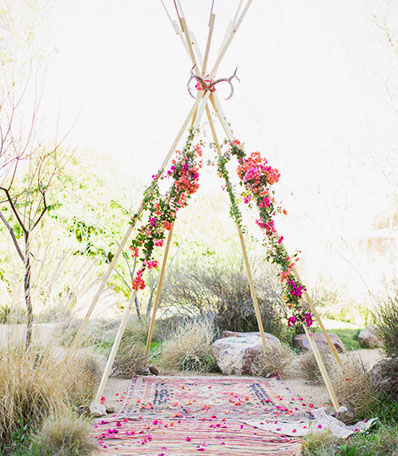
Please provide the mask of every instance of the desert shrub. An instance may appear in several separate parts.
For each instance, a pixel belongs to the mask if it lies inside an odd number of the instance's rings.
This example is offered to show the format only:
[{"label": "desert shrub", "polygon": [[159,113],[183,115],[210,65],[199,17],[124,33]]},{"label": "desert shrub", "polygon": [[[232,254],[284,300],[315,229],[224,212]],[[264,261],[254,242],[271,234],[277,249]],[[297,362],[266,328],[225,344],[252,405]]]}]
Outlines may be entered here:
[{"label": "desert shrub", "polygon": [[378,335],[382,341],[384,350],[387,356],[391,358],[398,358],[398,282],[393,282],[393,292],[389,294],[382,300],[374,314],[374,316],[378,329]]},{"label": "desert shrub", "polygon": [[356,418],[360,418],[364,416],[365,412],[372,409],[377,403],[379,395],[378,390],[373,380],[371,372],[367,370],[359,356],[351,355],[343,360],[343,365],[340,371],[335,371],[334,375],[331,376],[331,380],[337,395],[341,404],[353,410]]},{"label": "desert shrub", "polygon": [[67,392],[67,401],[74,409],[84,410],[88,407],[94,397],[98,385],[100,380],[104,365],[104,361],[101,356],[95,353],[89,348],[78,350],[68,364],[62,371],[62,382]]},{"label": "desert shrub", "polygon": [[387,394],[394,400],[398,401],[398,358],[388,358],[380,360],[372,369],[373,380],[378,389],[382,392]]},{"label": "desert shrub", "polygon": [[[219,333],[224,330],[243,331],[257,331],[258,327],[247,276],[242,264],[204,266],[197,264],[190,264],[189,268],[184,269],[180,268],[173,269],[168,278],[163,295],[163,307],[171,307],[174,312],[190,316],[213,316],[214,324]],[[256,292],[265,331],[278,336],[282,328],[282,308],[280,304],[280,284],[273,269],[264,265],[254,273]]]},{"label": "desert shrub", "polygon": [[256,376],[265,377],[273,374],[277,374],[284,375],[288,370],[289,365],[292,360],[294,355],[292,349],[286,345],[283,344],[279,345],[272,345],[268,347],[264,355],[256,359],[253,363],[251,367],[252,371],[252,375]]},{"label": "desert shrub", "polygon": [[203,372],[215,371],[215,362],[211,352],[211,344],[214,338],[214,326],[206,320],[200,321],[192,321],[181,326],[164,342],[160,360],[161,365],[168,370],[177,370]]},{"label": "desert shrub", "polygon": [[41,429],[33,435],[31,439],[30,454],[44,456],[84,456],[92,454],[96,447],[93,440],[90,435],[90,424],[82,418],[78,418],[68,414],[58,417],[50,416],[45,420]]},{"label": "desert shrub", "polygon": [[60,366],[49,350],[37,352],[32,348],[27,352],[21,348],[8,348],[0,353],[0,448],[3,452],[12,451],[14,446],[24,444],[27,440],[30,432],[39,430],[43,422],[50,416],[63,416],[68,410],[79,411],[85,410],[91,401],[96,390],[102,367],[97,355],[87,350],[81,350],[67,363]]},{"label": "desert shrub", "polygon": [[0,441],[3,446],[11,444],[14,436],[28,427],[38,428],[47,416],[64,411],[66,407],[65,394],[64,388],[60,387],[60,379],[54,379],[54,360],[47,354],[38,354],[33,351],[25,352],[20,349],[9,349],[0,353]]},{"label": "desert shrub", "polygon": [[130,342],[129,339],[122,340],[115,359],[112,370],[112,375],[126,378],[130,378],[134,375],[140,375],[144,373],[144,371],[148,364],[145,351],[145,346],[139,342]]},{"label": "desert shrub", "polygon": [[[316,384],[322,384],[324,383],[321,372],[319,368],[316,360],[314,355],[312,351],[308,351],[300,355],[299,360],[299,367],[300,373],[305,380],[311,383]],[[330,350],[320,350],[321,355],[325,365],[327,371],[330,376],[334,374],[340,370],[334,356]]]}]

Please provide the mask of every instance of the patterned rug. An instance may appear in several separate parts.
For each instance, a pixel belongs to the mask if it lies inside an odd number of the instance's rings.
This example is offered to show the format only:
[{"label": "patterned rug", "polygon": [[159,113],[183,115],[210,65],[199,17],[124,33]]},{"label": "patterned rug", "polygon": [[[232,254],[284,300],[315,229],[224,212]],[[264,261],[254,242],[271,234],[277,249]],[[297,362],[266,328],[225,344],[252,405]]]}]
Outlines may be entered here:
[{"label": "patterned rug", "polygon": [[105,424],[97,424],[96,437],[101,449],[97,455],[110,456],[115,455],[178,456],[195,455],[199,454],[217,456],[292,456],[301,454],[301,442],[300,438],[285,437],[268,431],[263,430],[235,421],[172,420],[136,421],[126,419],[121,421],[103,422]]},{"label": "patterned rug", "polygon": [[[297,400],[278,378],[264,379],[250,378],[196,377],[134,377],[121,412],[113,420],[98,420],[94,427],[95,437],[101,449],[99,455],[122,455],[181,456],[199,454],[218,456],[297,456],[301,454],[301,441],[299,437],[291,437],[265,429],[261,429],[259,424],[277,423],[279,419],[286,423],[309,419],[309,410],[298,407]],[[245,422],[249,420],[258,421],[259,427]]]},{"label": "patterned rug", "polygon": [[308,417],[308,411],[302,407],[298,408],[297,400],[279,378],[275,377],[268,379],[233,377],[134,377],[127,398],[120,412],[119,417],[151,419],[160,419],[193,418],[197,419],[210,417],[242,420],[268,418],[276,416],[295,419],[302,417]]}]

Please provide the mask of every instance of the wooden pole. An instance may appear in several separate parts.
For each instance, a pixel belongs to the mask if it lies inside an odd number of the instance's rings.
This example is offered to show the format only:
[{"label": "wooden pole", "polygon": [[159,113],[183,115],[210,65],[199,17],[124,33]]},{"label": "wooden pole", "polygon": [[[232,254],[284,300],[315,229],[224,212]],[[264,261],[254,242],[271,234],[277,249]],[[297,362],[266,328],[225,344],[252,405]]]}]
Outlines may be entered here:
[{"label": "wooden pole", "polygon": [[156,318],[156,315],[158,308],[160,300],[162,287],[165,273],[166,269],[169,250],[172,238],[173,228],[174,230],[174,224],[169,232],[165,249],[161,270],[155,301],[153,309],[150,327],[148,333],[146,347],[146,355],[148,360],[148,356],[153,335],[154,326]]},{"label": "wooden pole", "polygon": [[[264,350],[265,353],[267,346],[262,320],[261,314],[255,290],[254,282],[248,258],[247,251],[242,231],[239,225],[236,224],[240,242],[245,265],[247,273],[250,290],[260,333]],[[208,106],[206,104],[206,111],[208,120],[212,134],[216,149],[218,157],[220,158],[221,154],[216,132],[212,117]]]},{"label": "wooden pole", "polygon": [[206,46],[205,54],[202,66],[202,77],[205,77],[206,70],[209,53],[211,42],[214,27],[215,19],[215,14],[211,14],[210,18],[208,38]]},{"label": "wooden pole", "polygon": [[322,377],[327,388],[334,407],[337,412],[340,407],[339,402],[336,394],[332,385],[319,350],[317,345],[313,337],[313,334],[309,332],[305,324],[303,323],[304,330],[307,337],[321,373]]},{"label": "wooden pole", "polygon": [[[253,0],[248,0],[248,1],[241,14],[237,22],[235,23],[230,35],[226,42],[217,59],[210,74],[213,78],[217,71],[220,63],[225,54],[229,47],[244,18]],[[240,4],[239,7],[240,9]]]},{"label": "wooden pole", "polygon": [[[318,348],[311,333],[309,333],[304,323],[303,326],[318,365],[323,379],[328,390],[331,399],[336,410],[337,411],[339,407],[339,402],[331,382]],[[229,141],[234,139],[232,131],[223,113],[220,105],[212,94],[210,98],[218,118],[223,127]],[[336,358],[340,365],[342,365],[341,360],[322,323],[319,314],[317,313],[313,304],[307,293],[305,292],[305,297],[311,309],[316,317],[321,327]],[[295,268],[293,272],[300,281],[301,281]]]},{"label": "wooden pole", "polygon": [[77,346],[80,340],[81,336],[87,325],[93,311],[101,295],[118,260],[120,255],[124,248],[131,234],[137,219],[141,215],[143,208],[143,203],[142,203],[136,217],[132,221],[133,223],[129,224],[128,228],[122,240],[119,245],[118,249],[114,256],[103,277],[95,295],[87,312],[82,323],[79,328],[73,340],[68,349],[67,356],[69,352],[73,351]]},{"label": "wooden pole", "polygon": [[[331,350],[340,366],[344,366],[338,352],[331,339],[321,319],[319,314],[316,309],[314,304],[308,293],[305,290],[303,294],[305,299],[311,311],[314,315],[317,321],[322,332],[326,339]],[[300,277],[295,267],[294,267],[292,271],[296,278],[301,282]]]},{"label": "wooden pole", "polygon": [[123,314],[122,320],[120,325],[115,339],[104,371],[94,400],[95,403],[100,403],[101,399],[115,359],[118,350],[120,345],[121,340],[125,330],[130,314],[131,307],[134,301],[137,294],[137,290],[134,290],[131,294],[130,298],[126,307]]},{"label": "wooden pole", "polygon": [[[315,307],[312,300],[306,291],[304,293],[304,297],[309,306],[311,311],[314,315],[324,336],[325,337],[332,352],[339,365],[342,366],[342,361],[336,348],[330,338],[322,321],[320,316]],[[222,125],[227,136],[230,141],[234,139],[232,131],[225,117],[218,99],[217,100],[213,93],[210,97],[213,107]],[[296,268],[294,267],[292,271],[296,277],[301,283],[301,280]],[[286,252],[286,248],[284,247],[284,248]]]}]

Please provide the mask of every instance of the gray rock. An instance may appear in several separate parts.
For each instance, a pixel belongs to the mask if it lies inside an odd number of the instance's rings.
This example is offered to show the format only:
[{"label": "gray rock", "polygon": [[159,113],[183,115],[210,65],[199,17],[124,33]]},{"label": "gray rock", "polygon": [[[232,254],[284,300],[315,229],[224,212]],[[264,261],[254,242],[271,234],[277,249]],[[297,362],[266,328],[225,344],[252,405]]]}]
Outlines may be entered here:
[{"label": "gray rock", "polygon": [[[254,361],[264,355],[262,341],[259,333],[240,333],[240,335],[224,337],[215,341],[212,345],[212,352],[218,366],[223,374],[228,375],[252,375],[251,367]],[[266,333],[266,341],[268,346],[282,346],[278,338],[270,334]]]},{"label": "gray rock", "polygon": [[92,402],[89,407],[90,414],[94,417],[98,417],[105,416],[107,412],[106,413],[106,409],[105,405]]},{"label": "gray rock", "polygon": [[106,409],[106,413],[109,414],[114,414],[115,412],[115,407],[111,406],[107,406]]},{"label": "gray rock", "polygon": [[[300,334],[293,337],[293,343],[294,346],[302,351],[310,351],[310,345],[306,335],[304,334]],[[320,350],[325,349],[329,349],[328,343],[324,335],[320,332],[315,332],[311,334],[317,345]],[[331,340],[333,344],[339,352],[345,352],[346,350],[342,341],[336,334],[332,333],[328,333]]]},{"label": "gray rock", "polygon": [[354,420],[354,411],[344,406],[342,406],[337,410],[336,414],[336,418],[345,423],[345,424],[349,424],[353,422]]},{"label": "gray rock", "polygon": [[377,334],[377,327],[373,325],[370,325],[361,330],[358,336],[358,340],[360,345],[365,347],[374,348],[380,347],[382,346],[382,342],[379,338]]}]

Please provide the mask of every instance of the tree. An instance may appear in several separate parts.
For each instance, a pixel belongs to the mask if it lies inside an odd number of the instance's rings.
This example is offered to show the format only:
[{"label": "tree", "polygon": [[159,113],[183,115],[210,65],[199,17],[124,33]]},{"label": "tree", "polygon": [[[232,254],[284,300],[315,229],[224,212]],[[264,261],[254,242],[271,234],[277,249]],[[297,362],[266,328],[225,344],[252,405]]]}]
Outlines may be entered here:
[{"label": "tree", "polygon": [[[37,74],[32,79],[32,71],[33,65],[31,63],[21,90],[18,92],[15,78],[8,83],[6,77],[2,93],[2,99],[0,113],[0,191],[5,199],[0,199],[0,218],[6,227],[11,237],[16,251],[24,266],[24,297],[27,314],[26,349],[30,346],[32,338],[33,312],[31,293],[31,282],[32,232],[40,227],[40,223],[48,209],[48,194],[55,177],[61,168],[60,163],[60,143],[56,141],[54,145],[44,146],[39,140],[37,121],[42,91],[42,87],[39,88]],[[28,91],[33,86],[34,91]]]}]

